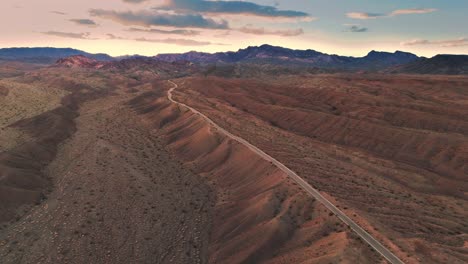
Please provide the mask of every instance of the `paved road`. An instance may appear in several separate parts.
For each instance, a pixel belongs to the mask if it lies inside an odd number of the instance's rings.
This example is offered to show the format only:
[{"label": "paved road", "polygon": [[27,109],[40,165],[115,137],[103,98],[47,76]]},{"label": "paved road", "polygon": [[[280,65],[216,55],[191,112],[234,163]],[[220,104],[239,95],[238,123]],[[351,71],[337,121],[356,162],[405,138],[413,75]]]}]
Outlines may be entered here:
[{"label": "paved road", "polygon": [[220,132],[232,139],[244,145],[259,155],[264,159],[272,163],[284,172],[298,184],[307,192],[331,211],[343,222],[347,225],[360,237],[392,264],[405,264],[400,259],[378,241],[340,210],[333,204],[323,196],[321,195],[319,191],[314,188],[293,171],[277,160],[264,152],[244,139],[234,135],[222,128],[209,118],[197,110],[185,104],[178,102],[173,99],[172,93],[178,86],[175,82],[169,81],[173,86],[168,92],[168,99],[172,102],[187,108],[194,113],[202,117]]}]

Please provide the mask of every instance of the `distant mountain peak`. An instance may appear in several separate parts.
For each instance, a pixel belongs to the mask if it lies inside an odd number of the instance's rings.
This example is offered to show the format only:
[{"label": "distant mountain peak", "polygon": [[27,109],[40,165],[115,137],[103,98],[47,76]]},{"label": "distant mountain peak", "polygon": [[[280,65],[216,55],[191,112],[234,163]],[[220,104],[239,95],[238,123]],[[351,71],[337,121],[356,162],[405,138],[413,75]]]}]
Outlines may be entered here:
[{"label": "distant mountain peak", "polygon": [[90,58],[87,57],[83,55],[76,55],[65,58],[60,59],[56,62],[55,66],[59,66],[71,68],[89,68],[98,69],[104,67],[106,64],[106,62],[97,61],[97,60]]},{"label": "distant mountain peak", "polygon": [[411,53],[399,51],[396,51],[392,53],[391,52],[377,51],[373,50],[367,54],[363,59],[366,59],[381,63],[382,64],[386,64],[386,66],[390,66],[406,64],[407,63],[418,60],[420,58],[416,55]]},{"label": "distant mountain peak", "polygon": [[413,54],[408,52],[398,50],[397,50],[393,53],[396,54]]}]

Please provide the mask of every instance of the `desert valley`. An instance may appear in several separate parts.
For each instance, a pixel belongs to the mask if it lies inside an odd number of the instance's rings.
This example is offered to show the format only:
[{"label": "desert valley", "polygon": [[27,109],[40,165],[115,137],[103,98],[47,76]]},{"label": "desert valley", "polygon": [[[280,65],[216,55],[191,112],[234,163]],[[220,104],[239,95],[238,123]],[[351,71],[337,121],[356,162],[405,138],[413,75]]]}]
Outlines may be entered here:
[{"label": "desert valley", "polygon": [[[442,56],[424,59],[408,53],[371,52],[364,58],[343,57],[311,51],[300,51],[265,45],[227,53],[196,53],[120,58],[59,49],[41,51],[26,49],[0,49],[0,263],[388,263],[466,263],[468,259],[468,97],[467,58],[463,56]],[[333,205],[332,211],[324,200]]]}]

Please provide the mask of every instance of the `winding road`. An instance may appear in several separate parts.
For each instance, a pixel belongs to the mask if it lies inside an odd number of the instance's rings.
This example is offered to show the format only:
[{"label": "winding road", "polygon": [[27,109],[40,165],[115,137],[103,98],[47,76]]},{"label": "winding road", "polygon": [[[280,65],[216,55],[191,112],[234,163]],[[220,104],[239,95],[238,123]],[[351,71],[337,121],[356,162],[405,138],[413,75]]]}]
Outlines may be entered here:
[{"label": "winding road", "polygon": [[174,103],[187,108],[194,113],[200,116],[208,122],[220,132],[224,134],[228,137],[242,144],[250,149],[266,160],[272,163],[285,173],[299,185],[309,194],[321,203],[332,212],[344,223],[348,226],[362,239],[379,253],[388,261],[393,264],[403,264],[405,263],[401,260],[382,244],[339,209],[322,195],[319,191],[314,188],[293,171],[277,160],[264,152],[244,139],[232,134],[221,127],[212,120],[197,110],[183,103],[181,103],[173,99],[172,92],[179,86],[172,81],[168,81],[174,86],[168,90],[167,96],[170,101]]}]

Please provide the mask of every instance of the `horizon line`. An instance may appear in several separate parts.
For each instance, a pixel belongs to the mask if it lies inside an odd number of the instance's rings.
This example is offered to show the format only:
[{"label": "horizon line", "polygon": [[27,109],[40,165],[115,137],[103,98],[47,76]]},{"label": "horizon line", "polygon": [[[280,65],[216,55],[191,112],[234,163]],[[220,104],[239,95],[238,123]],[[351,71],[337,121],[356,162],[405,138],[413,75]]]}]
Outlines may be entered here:
[{"label": "horizon line", "polygon": [[399,52],[407,53],[415,55],[421,58],[431,58],[440,55],[468,56],[468,54],[442,53],[433,55],[434,56],[428,57],[419,55],[416,53],[395,49],[394,51],[382,50],[377,50],[373,49],[369,51],[363,56],[356,56],[342,55],[335,53],[328,53],[324,52],[314,49],[297,49],[288,47],[273,45],[265,43],[265,44],[250,46],[252,45],[247,46],[244,48],[240,48],[236,50],[229,50],[214,52],[204,52],[195,50],[191,50],[186,52],[174,53],[157,53],[153,55],[148,56],[135,53],[134,55],[129,53],[121,55],[114,56],[104,52],[99,52],[95,53],[87,51],[84,49],[79,49],[68,46],[69,47],[45,46],[20,46],[0,47],[0,50],[9,49],[32,49],[39,48],[62,49],[71,49],[84,52],[95,55],[98,54],[103,54],[115,58],[127,56],[131,56],[152,57],[159,55],[170,54],[183,54],[193,52],[208,54],[224,53],[231,52],[238,52],[238,51],[253,47],[269,46],[298,51],[307,51],[309,50],[314,51],[328,55],[334,55],[344,57],[357,58],[361,58],[366,56],[372,52],[396,53]]}]

